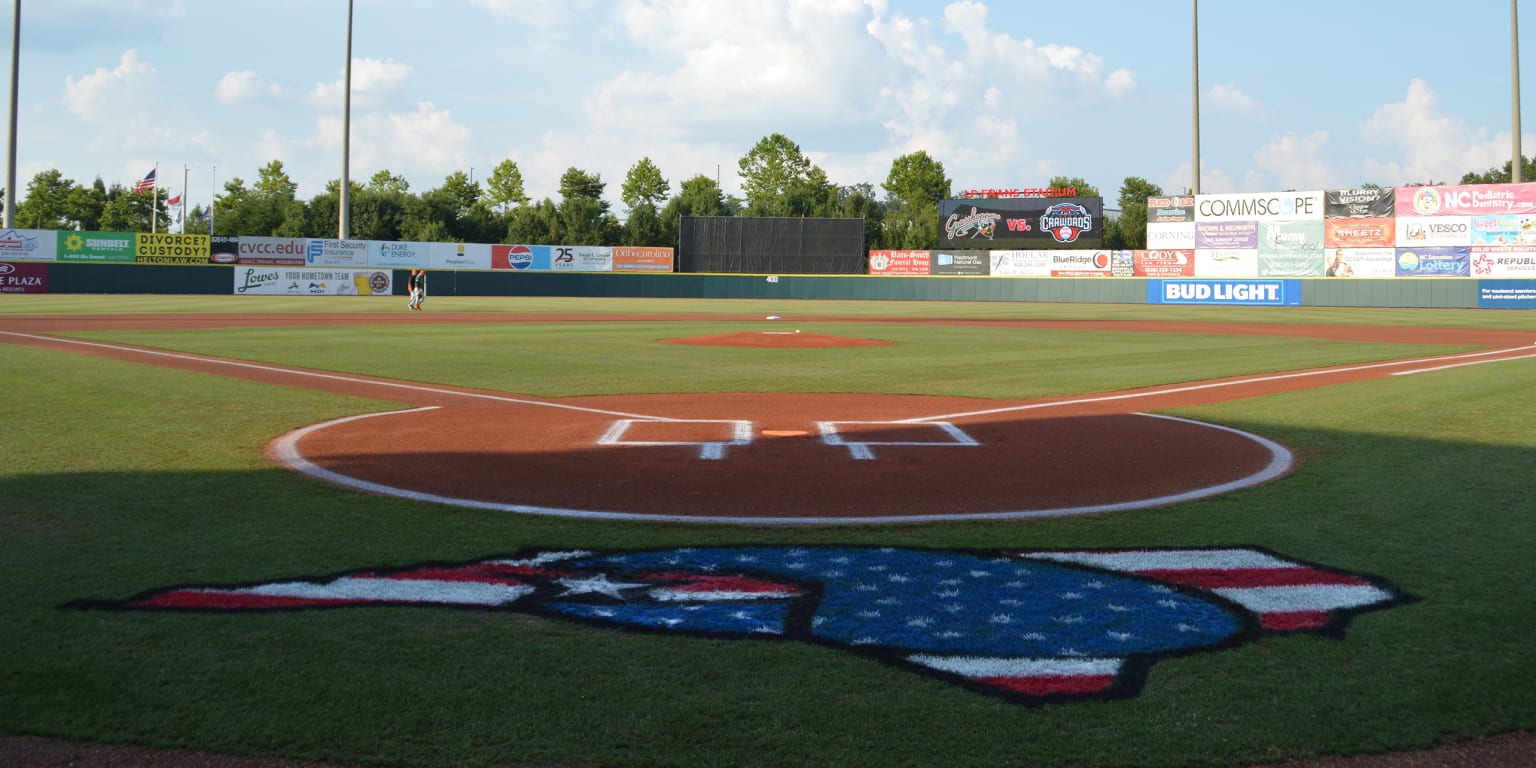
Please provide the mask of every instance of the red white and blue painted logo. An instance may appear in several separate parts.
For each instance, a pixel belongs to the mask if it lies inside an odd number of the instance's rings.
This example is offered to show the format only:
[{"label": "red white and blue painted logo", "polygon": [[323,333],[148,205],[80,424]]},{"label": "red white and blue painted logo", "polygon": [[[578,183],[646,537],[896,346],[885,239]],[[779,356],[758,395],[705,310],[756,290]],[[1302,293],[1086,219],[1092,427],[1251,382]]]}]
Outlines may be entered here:
[{"label": "red white and blue painted logo", "polygon": [[630,551],[529,551],[510,557],[386,570],[359,570],[328,577],[232,586],[187,586],[154,591],[123,601],[80,601],[73,607],[205,611],[308,609],[400,604],[525,612],[601,626],[719,638],[779,638],[840,648],[1022,703],[1136,696],[1153,662],[1172,656],[1223,649],[1270,634],[1300,631],[1339,635],[1355,614],[1409,602],[1412,597],[1377,579],[1306,564],[1257,548],[1084,551],[954,551],[889,548],[752,546]]}]

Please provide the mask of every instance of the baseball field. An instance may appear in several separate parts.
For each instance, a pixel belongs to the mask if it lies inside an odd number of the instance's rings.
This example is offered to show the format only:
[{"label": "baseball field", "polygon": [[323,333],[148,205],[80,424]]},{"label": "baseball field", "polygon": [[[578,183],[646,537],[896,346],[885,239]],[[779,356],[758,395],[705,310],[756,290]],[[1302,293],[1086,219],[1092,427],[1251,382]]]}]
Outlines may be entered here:
[{"label": "baseball field", "polygon": [[1109,306],[1064,304],[443,297],[408,313],[403,298],[8,296],[0,300],[0,740],[29,737],[352,766],[1249,766],[1329,756],[1401,753],[1536,728],[1536,314],[1520,311]]}]

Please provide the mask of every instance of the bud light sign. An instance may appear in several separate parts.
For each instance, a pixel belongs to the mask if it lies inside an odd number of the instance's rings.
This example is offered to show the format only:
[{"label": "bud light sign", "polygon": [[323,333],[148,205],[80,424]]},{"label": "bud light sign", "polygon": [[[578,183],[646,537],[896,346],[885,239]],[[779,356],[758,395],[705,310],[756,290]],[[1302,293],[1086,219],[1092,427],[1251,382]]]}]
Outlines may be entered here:
[{"label": "bud light sign", "polygon": [[1153,280],[1148,282],[1148,304],[1208,304],[1264,306],[1301,306],[1301,281],[1292,279],[1280,280]]}]

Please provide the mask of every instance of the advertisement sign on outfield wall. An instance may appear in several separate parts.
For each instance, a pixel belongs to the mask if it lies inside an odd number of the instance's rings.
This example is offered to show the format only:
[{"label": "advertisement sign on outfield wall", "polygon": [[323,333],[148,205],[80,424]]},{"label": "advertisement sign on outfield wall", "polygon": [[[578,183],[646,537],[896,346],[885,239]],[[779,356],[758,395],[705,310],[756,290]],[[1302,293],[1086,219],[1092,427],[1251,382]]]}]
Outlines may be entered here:
[{"label": "advertisement sign on outfield wall", "polygon": [[1195,273],[1195,252],[1191,249],[1179,249],[1177,250],[1139,250],[1134,252],[1134,275],[1141,277],[1193,277]]},{"label": "advertisement sign on outfield wall", "polygon": [[429,243],[419,242],[363,241],[366,245],[368,255],[366,265],[373,268],[394,269],[426,268],[431,265],[430,254],[431,247]]},{"label": "advertisement sign on outfield wall", "polygon": [[1536,248],[1529,246],[1474,246],[1471,250],[1471,273],[1473,277],[1536,278]]},{"label": "advertisement sign on outfield wall", "polygon": [[16,263],[0,262],[0,294],[23,293],[47,293],[48,279],[48,264],[40,262],[32,262]]},{"label": "advertisement sign on outfield wall", "polygon": [[1299,306],[1301,302],[1301,280],[1148,280],[1148,304],[1211,304],[1265,306]]},{"label": "advertisement sign on outfield wall", "polygon": [[1396,212],[1398,216],[1417,216],[1422,217],[1491,214],[1536,214],[1536,183],[1515,184],[1403,187],[1396,189]]},{"label": "advertisement sign on outfield wall", "polygon": [[1042,250],[992,250],[990,256],[989,273],[993,276],[1028,277],[1048,277],[1050,270],[1050,252]]},{"label": "advertisement sign on outfield wall", "polygon": [[320,267],[369,267],[369,242],[361,240],[313,239],[307,243],[305,258],[307,266]]},{"label": "advertisement sign on outfield wall", "polygon": [[1391,217],[1370,218],[1365,216],[1355,218],[1336,218],[1324,220],[1324,246],[1332,248],[1368,247],[1391,247],[1396,245],[1396,228],[1395,219]]},{"label": "advertisement sign on outfield wall", "polygon": [[931,275],[955,275],[982,276],[990,274],[990,255],[989,251],[973,250],[942,250],[933,252],[930,259]]},{"label": "advertisement sign on outfield wall", "polygon": [[1323,230],[1322,220],[1312,220],[1263,222],[1259,224],[1258,252],[1260,276],[1281,277],[1305,277],[1320,276],[1324,275]]},{"label": "advertisement sign on outfield wall", "polygon": [[674,267],[674,256],[673,249],[668,247],[614,247],[612,251],[613,261],[613,270],[617,272],[672,272]]},{"label": "advertisement sign on outfield wall", "polygon": [[12,229],[0,232],[0,260],[8,261],[21,260],[54,261],[57,257],[57,232],[53,230]]},{"label": "advertisement sign on outfield wall", "polygon": [[189,265],[208,264],[210,255],[210,236],[202,234],[138,233],[136,237],[135,256],[137,263],[146,264],[179,265]]},{"label": "advertisement sign on outfield wall", "polygon": [[503,244],[491,245],[491,265],[493,269],[520,271],[544,271],[550,269],[550,247],[545,245]]},{"label": "advertisement sign on outfield wall", "polygon": [[868,254],[868,274],[879,276],[899,276],[930,275],[931,253],[925,250],[871,250]]},{"label": "advertisement sign on outfield wall", "polygon": [[1470,277],[1470,246],[1452,247],[1397,248],[1397,277]]},{"label": "advertisement sign on outfield wall", "polygon": [[602,246],[558,245],[551,247],[551,270],[559,272],[612,272],[612,248]]},{"label": "advertisement sign on outfield wall", "polygon": [[1196,196],[1196,222],[1227,221],[1263,221],[1309,219],[1322,219],[1324,212],[1324,192],[1320,190],[1297,192],[1222,194]]},{"label": "advertisement sign on outfield wall", "polygon": [[220,235],[210,236],[209,253],[209,260],[211,264],[232,265],[239,262],[239,243],[240,239],[236,236]]},{"label": "advertisement sign on outfield wall", "polygon": [[287,266],[304,266],[306,252],[310,243],[307,238],[252,237],[243,236],[239,238],[239,250],[238,263],[242,265]]},{"label": "advertisement sign on outfield wall", "polygon": [[1195,197],[1187,196],[1163,196],[1147,198],[1147,224],[1190,222],[1195,221]]},{"label": "advertisement sign on outfield wall", "polygon": [[1151,223],[1147,225],[1147,246],[1149,250],[1162,250],[1195,249],[1197,240],[1197,223],[1191,222],[1157,223]]},{"label": "advertisement sign on outfield wall", "polygon": [[64,262],[134,263],[135,235],[130,233],[84,231],[60,232],[57,241],[57,260]]},{"label": "advertisement sign on outfield wall", "polygon": [[388,270],[360,270],[267,266],[238,266],[233,271],[233,291],[235,295],[332,296],[389,296],[392,292],[392,273]]},{"label": "advertisement sign on outfield wall", "polygon": [[437,270],[491,270],[491,246],[487,244],[445,243],[431,243],[429,250],[429,268]]},{"label": "advertisement sign on outfield wall", "polygon": [[1257,248],[1237,248],[1235,249],[1196,249],[1195,254],[1196,263],[1195,274],[1202,277],[1257,277],[1259,273]]},{"label": "advertisement sign on outfield wall", "polygon": [[1492,309],[1536,309],[1536,281],[1494,280],[1480,280],[1479,285],[1479,308]]},{"label": "advertisement sign on outfield wall", "polygon": [[1396,248],[1377,247],[1375,248],[1333,248],[1325,249],[1325,277],[1358,278],[1388,278],[1397,276]]},{"label": "advertisement sign on outfield wall", "polygon": [[1395,212],[1395,193],[1394,189],[1378,188],[1361,188],[1344,190],[1326,190],[1325,196],[1324,216],[1329,219],[1348,218],[1391,218]]}]

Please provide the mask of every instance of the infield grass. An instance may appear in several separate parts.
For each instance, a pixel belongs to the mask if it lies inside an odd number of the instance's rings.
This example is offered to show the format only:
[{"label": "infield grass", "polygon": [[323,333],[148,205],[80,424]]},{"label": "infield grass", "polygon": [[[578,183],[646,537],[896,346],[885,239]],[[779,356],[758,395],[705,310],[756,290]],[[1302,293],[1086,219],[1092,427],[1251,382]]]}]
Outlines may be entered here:
[{"label": "infield grass", "polygon": [[[598,523],[481,512],[347,492],[270,466],[260,448],[287,429],[396,405],[0,343],[0,501],[0,732],[387,766],[864,766],[1233,766],[1314,754],[1397,750],[1536,726],[1536,600],[1531,553],[1536,551],[1536,358],[1183,409],[1175,414],[1255,432],[1291,447],[1301,466],[1265,486],[1187,504],[1113,515],[1023,522],[799,529]],[[247,582],[512,553],[523,548],[637,548],[751,543],[880,545],[984,549],[1259,545],[1298,559],[1387,578],[1420,600],[1356,618],[1344,640],[1292,634],[1156,664],[1139,698],[1023,708],[837,650],[781,641],[724,641],[627,633],[510,613],[412,608],[372,608],[228,615],[87,611],[60,607],[80,598],[120,598],[173,584]],[[889,392],[1024,398],[1434,353],[1448,348],[1262,337],[1183,336],[826,322],[801,330],[891,339],[896,347],[793,351],[672,347],[655,339],[741,330],[731,322],[705,320],[295,328],[73,334],[88,338],[332,370],[543,395],[734,390]],[[180,311],[223,301],[61,297],[58,303],[26,302],[35,312]],[[1536,313],[1392,312],[1391,325],[1536,328]],[[1174,319],[1155,308],[947,304],[944,316],[966,311]],[[858,312],[914,316],[929,304],[861,303]],[[1333,322],[1372,324],[1383,312],[1330,310]],[[539,299],[566,312],[607,311],[613,305]],[[637,302],[663,313],[697,310],[696,303]],[[718,301],[707,310],[752,315],[763,308]],[[795,310],[825,316],[856,313],[819,302]]]}]

